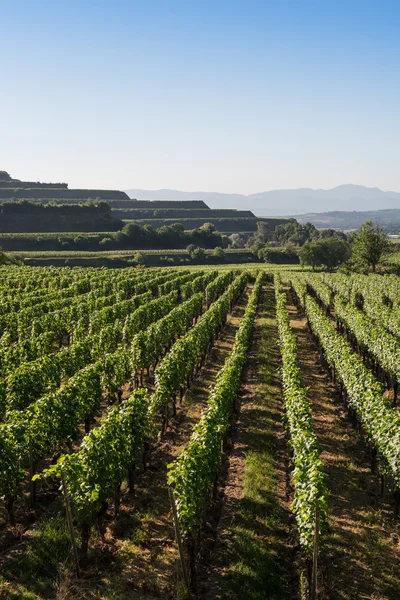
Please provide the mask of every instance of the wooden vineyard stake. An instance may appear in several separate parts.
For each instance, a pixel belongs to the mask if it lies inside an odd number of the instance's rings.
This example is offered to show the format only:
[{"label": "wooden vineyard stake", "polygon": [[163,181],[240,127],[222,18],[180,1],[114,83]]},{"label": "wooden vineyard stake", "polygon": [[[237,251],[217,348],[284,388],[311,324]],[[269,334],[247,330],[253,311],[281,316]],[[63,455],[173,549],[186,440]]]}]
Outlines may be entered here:
[{"label": "wooden vineyard stake", "polygon": [[312,574],[311,591],[310,596],[311,600],[317,600],[317,578],[318,556],[319,535],[320,519],[320,514],[318,506],[316,512],[314,537],[313,554]]},{"label": "wooden vineyard stake", "polygon": [[185,558],[183,549],[182,538],[178,518],[177,510],[174,496],[172,487],[168,487],[168,491],[171,505],[173,513],[173,519],[175,531],[176,538],[178,545],[182,570],[185,583],[187,590],[189,590],[190,584],[186,566]]},{"label": "wooden vineyard stake", "polygon": [[66,512],[68,525],[70,532],[71,540],[73,551],[75,563],[77,577],[80,578],[80,570],[78,554],[74,530],[73,525],[72,516],[67,485],[66,484],[65,476],[62,474],[62,482],[63,492],[65,500]]},{"label": "wooden vineyard stake", "polygon": [[36,483],[33,479],[35,473],[32,450],[29,453],[29,459],[30,481],[30,504],[32,508],[34,508],[36,504]]}]

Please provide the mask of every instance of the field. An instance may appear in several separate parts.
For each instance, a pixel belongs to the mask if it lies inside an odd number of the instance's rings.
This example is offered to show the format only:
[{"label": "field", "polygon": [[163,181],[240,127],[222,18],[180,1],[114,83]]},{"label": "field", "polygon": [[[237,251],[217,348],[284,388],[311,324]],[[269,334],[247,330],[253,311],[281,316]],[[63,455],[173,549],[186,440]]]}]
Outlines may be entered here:
[{"label": "field", "polygon": [[398,403],[400,376],[400,279],[395,275],[316,274],[296,266],[256,264],[207,267],[101,269],[10,266],[0,268],[0,421],[0,598],[30,600],[147,600],[197,598],[206,600],[283,599],[394,600],[400,596],[400,419]]}]

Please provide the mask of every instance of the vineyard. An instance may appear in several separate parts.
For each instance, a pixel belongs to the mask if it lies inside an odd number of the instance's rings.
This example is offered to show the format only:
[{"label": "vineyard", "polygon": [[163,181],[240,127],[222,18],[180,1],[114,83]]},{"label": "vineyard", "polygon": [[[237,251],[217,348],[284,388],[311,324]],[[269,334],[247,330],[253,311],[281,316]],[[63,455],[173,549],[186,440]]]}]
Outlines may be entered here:
[{"label": "vineyard", "polygon": [[317,274],[296,268],[285,270],[267,265],[237,268],[233,265],[220,268],[127,268],[121,269],[0,266],[0,598],[35,600],[203,598],[207,600],[272,599],[348,599],[395,600],[400,591],[400,279],[395,275]]}]

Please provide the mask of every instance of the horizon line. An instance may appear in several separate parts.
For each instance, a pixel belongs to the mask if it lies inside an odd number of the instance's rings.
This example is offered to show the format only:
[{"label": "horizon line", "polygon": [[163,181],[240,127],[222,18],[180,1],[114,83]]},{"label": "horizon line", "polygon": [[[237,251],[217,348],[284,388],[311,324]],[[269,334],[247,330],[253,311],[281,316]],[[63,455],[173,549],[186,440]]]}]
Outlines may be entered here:
[{"label": "horizon line", "polygon": [[361,184],[345,183],[347,184],[340,184],[331,188],[318,188],[306,187],[284,188],[274,188],[248,194],[245,194],[237,192],[222,192],[198,190],[188,190],[169,188],[159,188],[155,189],[141,188],[126,188],[122,190],[126,193],[131,191],[138,190],[148,192],[175,192],[195,194],[208,194],[231,195],[241,196],[245,198],[265,193],[293,191],[300,191],[304,190],[316,192],[323,191],[331,191],[343,187],[359,187],[371,190],[378,190],[384,193],[389,193],[400,194],[400,192],[392,189],[386,190],[383,189],[378,186],[368,186]]}]

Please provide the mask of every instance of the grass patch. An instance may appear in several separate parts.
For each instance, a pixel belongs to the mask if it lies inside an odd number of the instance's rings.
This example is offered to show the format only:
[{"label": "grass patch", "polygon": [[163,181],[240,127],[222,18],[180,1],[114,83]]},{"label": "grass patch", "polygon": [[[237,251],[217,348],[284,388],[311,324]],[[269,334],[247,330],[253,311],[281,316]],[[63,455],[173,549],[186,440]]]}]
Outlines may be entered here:
[{"label": "grass patch", "polygon": [[61,572],[70,565],[70,539],[65,517],[64,515],[58,515],[42,521],[34,531],[30,540],[21,549],[17,547],[2,565],[0,583],[0,597],[4,597],[10,600],[28,600],[40,598],[50,598],[54,597],[59,583]]}]

